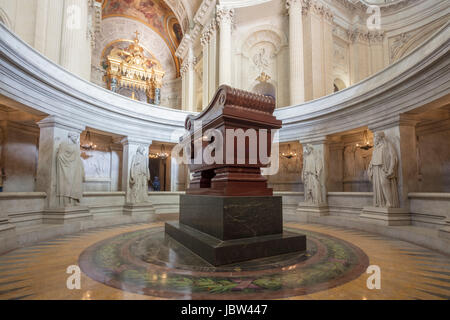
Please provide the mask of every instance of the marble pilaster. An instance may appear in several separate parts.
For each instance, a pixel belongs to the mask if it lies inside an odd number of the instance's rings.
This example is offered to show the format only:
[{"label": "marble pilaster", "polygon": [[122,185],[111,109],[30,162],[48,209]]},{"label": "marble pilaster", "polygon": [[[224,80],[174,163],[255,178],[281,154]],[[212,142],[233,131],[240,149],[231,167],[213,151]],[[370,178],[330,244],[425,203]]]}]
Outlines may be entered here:
[{"label": "marble pilaster", "polygon": [[184,61],[181,68],[182,84],[182,109],[193,112],[195,108],[195,70],[194,68],[196,61],[194,54],[193,42],[189,38],[186,34],[187,39],[189,39],[188,43],[187,56]]},{"label": "marble pilaster", "polygon": [[231,85],[232,75],[231,71],[232,61],[232,45],[231,38],[232,22],[234,14],[234,9],[224,7],[220,6],[217,6],[216,11],[216,16],[220,32],[219,49],[219,85],[228,84],[226,85]]},{"label": "marble pilaster", "polygon": [[[88,0],[64,0],[62,33],[61,38],[61,44],[60,65],[69,71],[87,80],[90,80],[91,64],[91,45],[88,32]],[[53,40],[58,41],[58,39]]]},{"label": "marble pilaster", "polygon": [[303,0],[288,0],[286,4],[289,11],[289,35],[290,69],[290,104],[294,105],[302,103],[305,101],[305,81],[304,58],[303,22]]},{"label": "marble pilaster", "polygon": [[201,41],[203,56],[202,60],[203,62],[203,76],[202,87],[203,85],[202,92],[203,96],[202,97],[202,106],[204,110],[207,106],[209,102],[209,83],[208,79],[209,75],[209,62],[210,38],[209,34],[206,31],[202,34]]}]

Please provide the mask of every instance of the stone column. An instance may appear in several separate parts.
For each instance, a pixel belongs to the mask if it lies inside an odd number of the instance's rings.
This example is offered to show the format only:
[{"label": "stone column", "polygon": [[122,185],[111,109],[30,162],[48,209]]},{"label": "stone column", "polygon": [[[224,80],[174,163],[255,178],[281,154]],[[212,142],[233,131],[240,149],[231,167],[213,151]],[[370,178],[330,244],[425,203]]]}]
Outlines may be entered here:
[{"label": "stone column", "polygon": [[293,105],[300,104],[305,102],[305,85],[304,62],[304,51],[303,28],[303,0],[287,0],[287,7],[289,11],[289,38],[290,60],[290,104]]},{"label": "stone column", "polygon": [[368,33],[369,37],[370,49],[370,57],[371,67],[370,74],[374,74],[383,69],[384,67],[384,52],[383,47],[384,33],[380,31],[372,31]]},{"label": "stone column", "polygon": [[125,191],[126,195],[126,202],[124,208],[124,214],[136,217],[148,218],[152,221],[155,219],[154,214],[155,211],[149,198],[148,202],[140,203],[134,203],[131,197],[130,177],[132,161],[137,152],[138,148],[142,146],[145,150],[144,154],[148,160],[149,154],[149,148],[152,142],[144,139],[131,137],[127,137],[121,140],[123,147],[122,174],[122,191]]},{"label": "stone column", "polygon": [[[64,0],[63,19],[61,43],[60,65],[69,71],[87,80],[90,80],[91,61],[90,60],[90,42],[88,32],[88,0]],[[59,41],[59,39],[54,39],[54,41]]]},{"label": "stone column", "polygon": [[213,20],[208,27],[208,31],[210,35],[209,44],[209,54],[208,52],[209,60],[209,75],[207,79],[208,83],[209,83],[208,101],[211,101],[218,87],[217,78],[218,80],[217,73],[218,66],[217,61],[217,25],[215,20]]},{"label": "stone column", "polygon": [[50,116],[37,123],[40,127],[39,150],[36,189],[37,192],[44,192],[47,194],[45,210],[43,219],[45,223],[63,223],[81,219],[85,220],[93,218],[90,212],[88,208],[81,206],[61,208],[57,195],[57,153],[60,145],[63,141],[67,141],[69,133],[77,134],[79,142],[79,136],[86,127],[73,123],[72,121],[53,116]]},{"label": "stone column", "polygon": [[194,111],[195,107],[195,73],[194,66],[196,61],[195,60],[193,44],[191,40],[188,35],[184,36],[189,39],[188,44],[187,55],[183,62],[181,69],[183,98],[182,105],[182,109],[189,111]]},{"label": "stone column", "polygon": [[324,45],[323,43],[324,51],[324,95],[328,95],[334,93],[334,79],[333,74],[334,56],[333,33],[333,21],[334,17],[332,12],[329,8],[325,8],[323,15],[323,35]]},{"label": "stone column", "polygon": [[307,6],[303,8],[304,17],[305,35],[305,69],[305,100],[316,99],[324,96],[333,93],[333,43],[332,26],[333,16],[332,11],[318,0],[311,2],[307,2]]},{"label": "stone column", "polygon": [[[303,146],[303,167],[302,178],[304,185],[305,196],[304,201],[300,202],[297,209],[297,213],[301,215],[303,220],[308,221],[311,217],[315,217],[328,215],[329,212],[327,198],[328,182],[329,147],[327,137],[316,139],[303,139],[299,141]],[[308,149],[310,150],[310,154],[308,156]]]},{"label": "stone column", "polygon": [[218,5],[216,9],[216,16],[220,32],[219,57],[219,86],[224,84],[231,85],[232,83],[231,74],[232,62],[232,41],[231,36],[232,22],[234,14],[234,9],[223,7]]},{"label": "stone column", "polygon": [[368,33],[358,29],[353,29],[348,34],[351,42],[350,47],[350,85],[355,84],[364,79],[368,77],[370,73],[370,68],[368,38]]},{"label": "stone column", "polygon": [[397,177],[399,202],[399,208],[365,207],[360,217],[366,221],[379,224],[399,226],[400,225],[409,225],[411,222],[409,210],[409,204],[408,193],[418,191],[418,174],[416,144],[417,142],[415,128],[417,121],[413,119],[402,116],[397,116],[381,123],[370,126],[369,127],[375,134],[379,132],[384,132],[385,138],[394,148],[398,159]]},{"label": "stone column", "polygon": [[55,63],[60,64],[61,41],[60,43],[63,20],[62,14],[64,5],[64,1],[60,0],[43,0],[35,2],[37,6],[36,13],[36,23],[34,43],[34,47],[40,52]]},{"label": "stone column", "polygon": [[202,102],[203,108],[204,110],[207,106],[209,102],[209,78],[208,80],[209,74],[209,46],[210,36],[208,31],[206,31],[202,33],[201,41],[203,56],[203,71],[202,69],[203,74],[202,79],[203,77],[202,86],[203,86],[202,91],[203,96],[202,97]]}]

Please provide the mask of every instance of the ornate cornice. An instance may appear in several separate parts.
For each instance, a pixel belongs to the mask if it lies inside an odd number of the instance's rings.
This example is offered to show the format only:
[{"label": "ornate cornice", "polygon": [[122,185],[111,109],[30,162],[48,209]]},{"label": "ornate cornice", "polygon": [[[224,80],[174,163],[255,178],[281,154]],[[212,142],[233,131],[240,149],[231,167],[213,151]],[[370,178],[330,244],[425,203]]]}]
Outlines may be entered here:
[{"label": "ornate cornice", "polygon": [[332,22],[334,16],[332,10],[325,4],[319,0],[286,0],[286,7],[290,15],[291,10],[300,9],[304,16],[311,12],[317,15],[322,16],[328,21]]},{"label": "ornate cornice", "polygon": [[212,20],[209,25],[206,26],[202,34],[200,41],[203,46],[208,44],[212,38],[217,29],[217,24],[216,20]]},{"label": "ornate cornice", "polygon": [[383,41],[385,35],[384,31],[375,31],[365,30],[358,28],[353,28],[355,29],[347,30],[348,39],[353,43],[358,42],[375,43],[379,43]]}]

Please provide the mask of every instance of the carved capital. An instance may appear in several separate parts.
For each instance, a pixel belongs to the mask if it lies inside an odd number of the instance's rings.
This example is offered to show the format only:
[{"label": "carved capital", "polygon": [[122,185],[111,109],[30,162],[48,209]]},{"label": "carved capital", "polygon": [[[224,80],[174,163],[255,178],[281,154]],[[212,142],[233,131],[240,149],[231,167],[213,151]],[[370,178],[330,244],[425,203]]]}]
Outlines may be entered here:
[{"label": "carved capital", "polygon": [[299,10],[305,15],[307,14],[311,5],[311,0],[286,0],[286,7],[289,13],[290,14],[295,12],[295,10]]},{"label": "carved capital", "polygon": [[192,57],[185,60],[182,64],[180,69],[181,77],[185,77],[184,76],[188,71],[190,67],[194,67],[197,64],[198,60],[196,57]]},{"label": "carved capital", "polygon": [[223,7],[219,5],[217,5],[216,8],[216,18],[217,22],[219,25],[223,23],[226,24],[230,24],[230,26],[233,22],[234,14],[234,9],[230,8]]},{"label": "carved capital", "polygon": [[385,35],[384,31],[369,31],[368,34],[368,38],[371,44],[372,43],[381,43],[383,40]]}]

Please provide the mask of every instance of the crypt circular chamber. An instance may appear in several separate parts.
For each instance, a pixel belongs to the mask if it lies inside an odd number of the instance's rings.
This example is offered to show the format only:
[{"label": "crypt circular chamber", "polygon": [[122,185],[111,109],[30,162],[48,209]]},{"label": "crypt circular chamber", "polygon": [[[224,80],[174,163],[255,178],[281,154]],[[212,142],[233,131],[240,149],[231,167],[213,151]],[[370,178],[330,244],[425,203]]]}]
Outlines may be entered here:
[{"label": "crypt circular chamber", "polygon": [[[15,14],[22,4],[0,6],[0,280],[0,299],[288,299],[449,299],[448,277],[450,246],[450,155],[447,142],[450,137],[449,7],[445,0],[399,1],[388,4],[381,1],[310,1],[316,5],[299,8],[292,2],[251,0],[234,8],[210,7],[211,1],[135,1],[128,7],[125,0],[90,1],[86,19],[94,19],[81,31],[72,33],[55,19],[62,29],[48,27],[38,31]],[[210,264],[164,232],[164,222],[179,220],[180,200],[194,178],[187,165],[178,163],[172,154],[185,130],[186,120],[208,109],[221,82],[277,101],[272,115],[283,124],[275,136],[276,172],[264,171],[264,177],[274,196],[282,198],[282,227],[286,232],[306,235],[307,250],[218,266]],[[57,206],[55,159],[59,144],[71,134],[77,135],[84,172],[78,208]],[[394,169],[388,175],[398,189],[398,203],[389,203],[389,196],[379,198],[381,183],[373,175],[373,158],[380,135],[386,139]],[[137,149],[145,159],[142,195],[148,201],[134,203],[130,175]],[[304,200],[312,195],[312,188],[305,188],[305,166],[320,178],[321,203],[313,207]],[[365,28],[367,3],[381,6],[383,31]],[[66,266],[80,266],[83,290],[66,291]],[[383,273],[383,290],[368,290],[368,269],[379,266]],[[61,7],[47,8],[43,1],[29,7],[53,17]],[[295,33],[291,20],[304,25],[304,38]],[[43,26],[43,14],[27,20]],[[263,19],[254,19],[254,12],[260,12]],[[408,19],[397,19],[400,10]],[[252,114],[264,113],[263,107]]]}]

